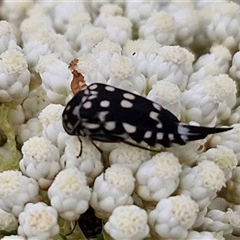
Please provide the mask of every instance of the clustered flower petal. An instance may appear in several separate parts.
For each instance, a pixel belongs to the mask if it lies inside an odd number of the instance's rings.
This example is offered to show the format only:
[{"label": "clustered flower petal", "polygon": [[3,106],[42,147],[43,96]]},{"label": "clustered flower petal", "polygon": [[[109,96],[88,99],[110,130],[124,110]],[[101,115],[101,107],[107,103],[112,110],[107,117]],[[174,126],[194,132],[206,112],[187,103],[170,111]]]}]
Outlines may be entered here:
[{"label": "clustered flower petal", "polygon": [[153,201],[157,202],[164,198],[169,196],[175,191],[178,186],[179,182],[179,175],[181,171],[181,166],[178,160],[172,153],[168,152],[163,152],[157,154],[149,160],[142,163],[139,168],[136,174],[136,192],[141,198],[146,201]]},{"label": "clustered flower petal", "polygon": [[120,206],[115,208],[107,223],[106,223],[104,227],[106,231],[110,234],[111,237],[117,240],[123,239],[130,240],[139,240],[143,239],[148,236],[149,231],[149,227],[147,224],[147,215],[146,211],[134,205],[130,205],[128,206]]},{"label": "clustered flower petal", "polygon": [[31,177],[37,181],[41,188],[48,188],[52,182],[55,176],[61,169],[59,160],[60,156],[58,148],[51,143],[51,141],[43,137],[35,137],[37,136],[31,138],[23,144],[22,150],[23,156],[19,163],[19,167],[24,174]]},{"label": "clustered flower petal", "polygon": [[54,181],[48,190],[48,195],[51,202],[52,207],[56,209],[61,217],[70,221],[74,221],[78,219],[80,215],[88,209],[91,191],[88,185],[87,187],[87,182],[85,174],[76,168],[67,168],[58,173]]},{"label": "clustered flower petal", "polygon": [[125,205],[129,205],[133,203],[132,192],[133,194],[135,180],[133,176],[132,171],[128,168],[119,164],[114,164],[103,173],[95,179],[94,186],[93,184],[93,189],[90,202],[91,206],[96,210],[96,214],[100,217],[100,216],[105,218],[108,217],[117,206]]},{"label": "clustered flower petal", "polygon": [[1,173],[0,174],[0,186],[1,184],[0,193],[0,207],[5,211],[11,213],[15,216],[17,217],[23,210],[26,203],[33,201],[37,198],[39,190],[39,187],[37,183],[34,179],[23,176],[21,172],[19,171],[15,171],[9,170],[11,171],[5,171]]},{"label": "clustered flower petal", "polygon": [[[237,240],[240,236],[240,67],[240,2],[223,1],[219,3],[208,1],[113,1],[14,1],[2,0],[0,10],[0,218],[0,234],[3,239],[49,240],[66,238],[71,227],[75,238],[92,238],[99,234],[101,239],[143,239],[216,239]],[[81,136],[71,136],[66,133],[62,124],[63,110],[70,99],[81,90],[92,83],[102,83],[118,87],[154,101],[174,114],[178,120],[190,125],[211,127],[230,126],[232,130],[210,135],[203,139],[189,142],[184,145],[173,144],[168,149],[157,145],[150,147],[139,140],[139,144],[149,150],[145,150],[119,142],[98,142],[84,127],[83,121],[89,122],[81,108],[84,98],[72,112],[79,119],[78,125],[74,125],[74,118],[69,119]],[[147,116],[148,109],[141,109],[135,118],[136,136],[143,120],[141,110]],[[78,230],[72,227],[72,220],[77,223],[85,236],[81,236]],[[112,101],[104,116],[111,116]],[[90,118],[95,119],[94,108]],[[106,124],[101,114],[101,124]],[[117,137],[119,125],[115,124]],[[96,215],[101,225],[95,223]],[[166,137],[164,128],[161,133]],[[115,121],[123,121],[121,117]],[[126,139],[130,144],[132,139]],[[133,102],[137,104],[137,97]]]},{"label": "clustered flower petal", "polygon": [[56,236],[59,232],[59,226],[57,222],[57,217],[58,217],[56,209],[53,208],[42,202],[38,202],[40,203],[29,203],[25,206],[24,210],[19,216],[19,224],[18,233],[19,235],[29,239],[37,239],[41,240],[50,239]]}]

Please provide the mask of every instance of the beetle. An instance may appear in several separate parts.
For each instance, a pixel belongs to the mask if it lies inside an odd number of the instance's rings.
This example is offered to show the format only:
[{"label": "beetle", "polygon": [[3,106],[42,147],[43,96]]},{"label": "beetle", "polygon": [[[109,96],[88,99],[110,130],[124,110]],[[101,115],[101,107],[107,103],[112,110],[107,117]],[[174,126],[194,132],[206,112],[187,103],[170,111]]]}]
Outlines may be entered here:
[{"label": "beetle", "polygon": [[[102,83],[92,83],[81,90],[67,103],[62,116],[63,126],[66,132],[70,135],[77,135],[81,143],[81,135],[89,138],[97,148],[101,151],[93,141],[108,142],[121,142],[141,148],[150,150],[148,147],[155,147],[158,145],[168,148],[174,143],[181,145],[187,144],[187,142],[205,138],[207,135],[227,131],[233,128],[215,128],[189,125],[178,120],[176,116],[159,104],[137,94]],[[82,143],[81,145],[80,156],[82,151]]]}]

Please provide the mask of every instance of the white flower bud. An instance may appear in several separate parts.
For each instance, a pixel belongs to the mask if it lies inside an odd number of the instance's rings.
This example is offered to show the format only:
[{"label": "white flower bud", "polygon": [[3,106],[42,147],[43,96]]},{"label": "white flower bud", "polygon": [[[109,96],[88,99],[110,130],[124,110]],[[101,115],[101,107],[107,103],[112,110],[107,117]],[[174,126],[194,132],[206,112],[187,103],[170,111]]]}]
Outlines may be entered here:
[{"label": "white flower bud", "polygon": [[208,160],[216,163],[221,169],[224,173],[226,181],[227,181],[231,178],[232,174],[232,170],[236,167],[238,162],[236,156],[233,151],[233,150],[228,148],[228,147],[220,145],[218,145],[217,148],[211,148],[199,155],[198,162],[200,162],[204,160]]},{"label": "white flower bud", "polygon": [[18,234],[23,237],[29,239],[36,239],[40,240],[53,239],[58,234],[60,229],[58,224],[57,221],[57,211],[52,207],[48,206],[44,203],[42,202],[38,202],[40,203],[32,204],[34,203],[29,203],[25,206],[24,210],[19,216],[19,223]]},{"label": "white flower bud", "polygon": [[70,93],[70,83],[73,77],[71,72],[68,68],[68,65],[64,62],[58,59],[57,55],[55,53],[47,55],[43,56],[40,56],[39,61],[36,67],[36,71],[40,74],[42,81],[42,87],[50,101],[53,103],[60,104],[65,104],[66,99]]},{"label": "white flower bud", "polygon": [[[75,167],[86,174],[88,184],[92,184],[95,178],[101,173],[103,169],[103,165],[101,161],[101,155],[100,153],[92,143],[87,139],[82,137],[81,139],[82,143],[80,143],[78,138],[74,136],[72,136],[66,140],[66,146],[64,152],[64,153],[61,157],[60,161],[62,168],[70,168]],[[80,147],[82,147],[82,153],[80,157],[79,155],[80,151]],[[82,144],[82,146],[79,145]]]},{"label": "white flower bud", "polygon": [[108,217],[117,206],[124,205],[129,205],[133,203],[132,195],[134,188],[134,182],[135,180],[133,176],[132,172],[129,168],[122,166],[118,164],[115,164],[110,167],[103,173],[95,179],[91,198],[90,202],[91,206],[95,209],[96,213],[99,217],[104,218]]},{"label": "white flower bud", "polygon": [[0,20],[0,53],[4,52],[8,50],[13,49],[20,50],[20,48],[21,47],[17,46],[17,41],[16,37],[14,33],[14,27],[11,23],[2,20],[1,22]]},{"label": "white flower bud", "polygon": [[51,202],[51,206],[53,206],[58,212],[61,217],[69,221],[75,221],[79,218],[80,214],[84,213],[88,209],[91,192],[90,188],[87,185],[86,177],[84,173],[75,168],[67,168],[69,169],[62,170],[56,177],[52,184],[48,190],[48,195]]},{"label": "white flower bud", "polygon": [[181,166],[178,160],[172,153],[168,152],[162,152],[157,154],[149,160],[142,163],[139,168],[136,174],[136,189],[137,193],[143,200],[148,201],[153,201],[157,202],[163,198],[167,197],[177,189],[179,182],[179,175],[181,171]]},{"label": "white flower bud", "polygon": [[154,39],[158,42],[164,45],[172,45],[175,40],[175,25],[173,17],[168,12],[162,11],[158,11],[160,12],[154,13],[140,26],[139,31],[139,37],[145,39]]},{"label": "white flower bud", "polygon": [[50,104],[50,101],[47,96],[45,92],[43,91],[42,86],[40,86],[31,91],[30,92],[27,97],[22,104],[25,115],[25,117],[27,120],[33,117],[38,117],[39,114],[41,110],[45,108],[46,106]]},{"label": "white flower bud", "polygon": [[21,144],[22,144],[28,140],[30,138],[36,136],[40,137],[42,134],[42,125],[38,119],[36,118],[30,118],[26,123],[21,125],[18,129],[17,136],[17,141]]},{"label": "white flower bud", "polygon": [[142,209],[134,205],[129,205],[131,206],[120,206],[115,208],[112,214],[105,225],[104,228],[106,231],[113,239],[118,240],[142,240],[146,238],[144,237],[147,237],[149,233],[149,227],[147,224],[147,213]]},{"label": "white flower bud", "polygon": [[109,74],[110,78],[107,83],[116,87],[118,87],[122,89],[134,92],[139,94],[143,94],[146,88],[146,83],[147,85],[146,79],[137,69],[136,63],[130,58],[124,56],[114,55],[111,60],[109,68]]},{"label": "white flower bud", "polygon": [[108,37],[110,40],[119,44],[122,46],[126,43],[128,39],[131,39],[132,31],[132,25],[131,21],[127,18],[122,16],[110,16],[109,18],[108,16],[106,23],[106,27],[105,27]]},{"label": "white flower bud", "polygon": [[27,95],[29,91],[30,75],[25,57],[21,52],[13,49],[14,50],[8,50],[4,52],[0,56],[0,75],[1,79],[0,84],[0,101],[3,103],[9,103],[18,104],[22,102]]},{"label": "white flower bud", "polygon": [[185,166],[182,171],[180,177],[179,193],[183,193],[190,194],[191,198],[197,202],[200,210],[202,210],[209,205],[211,200],[216,197],[216,193],[225,185],[225,181],[224,173],[216,163],[206,160],[204,160],[196,166],[192,168]]},{"label": "white flower bud", "polygon": [[59,162],[60,156],[58,148],[53,145],[49,140],[43,137],[32,137],[27,141],[23,144],[22,151],[23,157],[19,163],[19,167],[24,174],[34,179],[39,182],[40,187],[44,189],[48,188],[51,184],[56,174],[60,171],[61,167]]},{"label": "white flower bud", "polygon": [[198,210],[198,206],[196,202],[192,200],[189,196],[185,195],[180,195],[171,197],[160,200],[155,209],[149,213],[149,224],[155,234],[159,237],[166,239],[185,239],[188,233],[188,231],[193,225],[197,217]]},{"label": "white flower bud", "polygon": [[42,136],[48,139],[56,146],[57,146],[61,154],[64,150],[65,146],[65,141],[70,137],[65,131],[63,128],[62,123],[62,115],[64,108],[62,105],[58,104],[50,104],[44,108],[40,113],[38,117],[43,127]]},{"label": "white flower bud", "polygon": [[17,218],[14,217],[14,215],[5,211],[0,208],[0,231],[5,231],[10,232],[16,230],[18,226],[18,223]]},{"label": "white flower bud", "polygon": [[11,213],[15,216],[17,217],[23,210],[26,203],[30,202],[35,200],[38,195],[39,189],[37,182],[34,179],[23,176],[21,172],[17,171],[5,171],[1,173],[0,174],[0,186],[1,184],[0,193],[0,206],[3,210]]}]

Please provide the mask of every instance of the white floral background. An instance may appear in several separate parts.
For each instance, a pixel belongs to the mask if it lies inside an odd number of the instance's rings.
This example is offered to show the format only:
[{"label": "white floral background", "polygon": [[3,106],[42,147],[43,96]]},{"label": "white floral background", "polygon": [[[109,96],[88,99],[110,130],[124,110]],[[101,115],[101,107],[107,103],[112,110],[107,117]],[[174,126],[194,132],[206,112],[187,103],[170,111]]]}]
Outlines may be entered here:
[{"label": "white floral background", "polygon": [[[158,239],[218,239],[235,240],[240,239],[240,104],[239,98],[240,64],[240,3],[227,1],[159,1],[155,0],[121,1],[6,1],[2,0],[0,8],[0,194],[0,237],[5,240],[10,239],[46,240],[51,239],[84,239],[88,238],[125,240]],[[232,126],[232,130],[209,136],[205,139],[187,143],[183,146],[174,146],[156,154],[120,143],[96,143],[103,151],[103,156],[88,140],[83,138],[83,154],[79,157],[80,146],[78,138],[67,134],[62,127],[62,113],[66,104],[73,96],[70,85],[74,77],[68,65],[75,59],[75,70],[82,74],[87,85],[97,81],[128,90],[159,103],[174,114],[179,120],[191,124],[211,127],[220,126]],[[108,162],[108,167],[104,170],[103,159]],[[92,212],[85,214],[91,205]]]}]

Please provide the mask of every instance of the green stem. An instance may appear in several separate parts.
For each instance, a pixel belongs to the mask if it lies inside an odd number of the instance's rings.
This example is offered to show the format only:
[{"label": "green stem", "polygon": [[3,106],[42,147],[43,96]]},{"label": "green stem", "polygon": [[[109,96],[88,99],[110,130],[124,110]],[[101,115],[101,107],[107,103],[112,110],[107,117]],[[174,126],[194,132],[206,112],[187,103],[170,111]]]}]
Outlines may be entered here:
[{"label": "green stem", "polygon": [[9,124],[8,119],[8,117],[9,109],[11,109],[3,104],[1,105],[0,106],[0,127],[3,131],[5,134],[7,138],[7,142],[10,153],[10,161],[6,161],[6,157],[1,154],[0,157],[0,170],[17,170],[18,168],[19,159],[18,155],[19,156],[16,146],[15,135],[13,127]]}]

